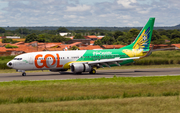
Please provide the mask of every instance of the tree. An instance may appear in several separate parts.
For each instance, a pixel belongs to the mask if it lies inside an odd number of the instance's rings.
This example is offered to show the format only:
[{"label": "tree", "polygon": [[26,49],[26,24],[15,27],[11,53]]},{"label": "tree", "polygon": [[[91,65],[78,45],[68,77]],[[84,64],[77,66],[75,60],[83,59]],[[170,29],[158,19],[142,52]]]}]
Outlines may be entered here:
[{"label": "tree", "polygon": [[13,42],[13,40],[9,38],[4,38],[3,40],[2,38],[2,43],[9,43]]},{"label": "tree", "polygon": [[80,34],[76,34],[74,38],[75,39],[85,39],[85,37],[84,37]]},{"label": "tree", "polygon": [[180,38],[180,32],[176,30],[171,34],[171,38],[170,36],[171,39]]},{"label": "tree", "polygon": [[170,43],[173,44],[175,44],[180,43],[180,38],[175,38],[173,39],[172,39]]},{"label": "tree", "polygon": [[113,37],[107,36],[103,37],[101,40],[102,44],[111,45],[116,41]]},{"label": "tree", "polygon": [[124,43],[124,44],[128,45],[132,43],[135,39],[136,38],[132,36],[134,35],[130,32],[125,32],[124,35],[119,37],[118,39],[119,41],[123,41]]},{"label": "tree", "polygon": [[18,42],[20,41],[9,39],[11,38],[4,38],[2,41],[2,43],[12,43],[13,44]]},{"label": "tree", "polygon": [[101,41],[101,39],[100,41],[99,39],[95,41],[94,44],[95,45],[103,46],[101,45],[103,45]]},{"label": "tree", "polygon": [[151,42],[154,44],[165,44],[165,39],[158,39]]},{"label": "tree", "polygon": [[63,32],[69,32],[69,30],[68,29],[64,27],[61,27],[57,29],[57,31],[58,33]]},{"label": "tree", "polygon": [[114,34],[114,38],[117,39],[118,37],[123,35],[123,32],[119,31],[116,31]]},{"label": "tree", "polygon": [[73,46],[69,49],[72,50],[78,50],[80,49],[76,46]]},{"label": "tree", "polygon": [[152,40],[153,41],[161,39],[161,35],[155,30],[153,30],[152,37],[151,41]]},{"label": "tree", "polygon": [[51,42],[61,42],[65,41],[65,38],[59,35],[55,36],[57,35],[55,35],[51,37]]},{"label": "tree", "polygon": [[171,31],[169,30],[159,30],[161,31],[158,30],[160,35],[162,36],[163,35],[167,36],[169,39],[171,35]]},{"label": "tree", "polygon": [[44,34],[39,34],[37,40],[39,42],[46,42],[46,35]]},{"label": "tree", "polygon": [[5,33],[6,30],[5,29],[0,27],[0,33]]},{"label": "tree", "polygon": [[26,35],[29,34],[29,30],[25,28],[20,28],[18,29],[14,32],[18,32],[18,33]]},{"label": "tree", "polygon": [[132,28],[132,30],[131,28],[129,32],[133,35],[132,36],[136,38],[140,31],[138,29]]},{"label": "tree", "polygon": [[34,41],[38,41],[38,38],[36,34],[34,33],[31,34],[26,37],[25,43],[33,42]]},{"label": "tree", "polygon": [[7,48],[18,48],[18,46],[13,46],[9,44],[8,44],[4,47]]}]

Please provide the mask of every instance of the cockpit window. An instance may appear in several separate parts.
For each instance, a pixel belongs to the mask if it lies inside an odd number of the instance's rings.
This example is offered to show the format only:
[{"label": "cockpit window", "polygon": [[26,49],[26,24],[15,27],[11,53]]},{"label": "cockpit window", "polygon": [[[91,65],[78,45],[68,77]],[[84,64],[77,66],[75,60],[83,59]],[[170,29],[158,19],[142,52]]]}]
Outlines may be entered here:
[{"label": "cockpit window", "polygon": [[14,60],[22,60],[22,58],[14,58]]}]

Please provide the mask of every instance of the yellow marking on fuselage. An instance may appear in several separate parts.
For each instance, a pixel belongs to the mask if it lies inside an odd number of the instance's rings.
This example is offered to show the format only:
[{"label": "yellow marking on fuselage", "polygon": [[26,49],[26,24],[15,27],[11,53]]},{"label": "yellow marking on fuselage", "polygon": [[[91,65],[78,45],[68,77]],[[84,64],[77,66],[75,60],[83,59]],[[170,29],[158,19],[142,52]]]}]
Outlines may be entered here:
[{"label": "yellow marking on fuselage", "polygon": [[129,56],[130,57],[140,57],[145,55],[146,53],[143,52],[143,50],[136,49],[128,50],[130,49],[126,49],[121,52],[123,52]]}]

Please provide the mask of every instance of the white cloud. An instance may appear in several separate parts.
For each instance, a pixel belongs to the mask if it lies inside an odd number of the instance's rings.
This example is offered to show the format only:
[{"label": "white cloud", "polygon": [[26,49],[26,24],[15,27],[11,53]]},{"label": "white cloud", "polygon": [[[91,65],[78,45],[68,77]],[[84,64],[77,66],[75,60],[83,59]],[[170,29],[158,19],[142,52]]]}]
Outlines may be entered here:
[{"label": "white cloud", "polygon": [[133,7],[132,4],[138,2],[135,0],[118,0],[117,3],[122,5],[126,8],[132,8]]},{"label": "white cloud", "polygon": [[127,26],[143,26],[147,21],[151,17],[156,17],[156,21],[155,25],[160,26],[171,26],[175,25],[180,24],[180,14],[179,16],[180,9],[179,4],[180,6],[180,0],[153,0],[150,2],[146,0],[143,3],[142,0],[102,0],[95,2],[88,3],[77,0],[3,0],[7,5],[0,9],[0,26],[58,26],[118,26],[122,27]]},{"label": "white cloud", "polygon": [[69,19],[74,19],[78,17],[75,15],[64,15],[64,17],[62,18]]},{"label": "white cloud", "polygon": [[85,11],[90,10],[91,7],[87,5],[78,5],[75,7],[67,6],[67,10],[65,11],[70,11],[74,12],[79,11],[77,12],[81,11]]}]

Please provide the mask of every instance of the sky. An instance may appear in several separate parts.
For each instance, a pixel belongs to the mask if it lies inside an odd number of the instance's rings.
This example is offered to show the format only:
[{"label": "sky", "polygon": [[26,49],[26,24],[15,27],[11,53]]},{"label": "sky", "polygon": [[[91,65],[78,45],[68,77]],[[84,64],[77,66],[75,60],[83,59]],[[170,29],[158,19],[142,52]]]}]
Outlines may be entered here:
[{"label": "sky", "polygon": [[69,27],[67,26],[84,27],[140,27],[144,26],[150,17],[155,17],[156,19],[155,26],[174,26],[180,24],[180,0],[0,0],[0,26],[2,27],[11,26],[9,27],[18,26],[62,26]]}]

